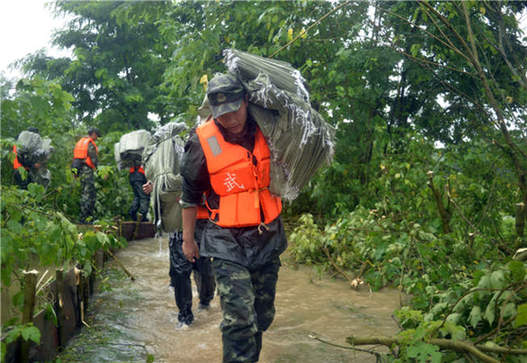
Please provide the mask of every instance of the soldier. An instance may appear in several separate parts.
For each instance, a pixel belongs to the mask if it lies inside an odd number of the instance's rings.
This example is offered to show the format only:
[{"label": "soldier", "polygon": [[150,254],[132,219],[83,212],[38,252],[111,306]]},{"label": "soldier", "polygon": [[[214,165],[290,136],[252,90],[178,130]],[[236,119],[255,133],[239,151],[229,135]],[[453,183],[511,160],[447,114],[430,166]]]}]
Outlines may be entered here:
[{"label": "soldier", "polygon": [[[133,191],[134,195],[133,201],[129,211],[129,214],[132,220],[134,221],[147,222],[147,215],[149,207],[150,199],[150,195],[143,191],[143,186],[147,181],[144,169],[142,165],[137,165],[134,161],[134,166],[130,167],[129,181]],[[139,220],[137,215],[139,211]]]},{"label": "soldier", "polygon": [[24,145],[22,145],[21,150],[18,150],[16,145],[13,145],[13,149],[14,157],[13,161],[14,177],[15,183],[22,189],[27,189],[27,186],[31,183],[37,183],[47,187],[50,182],[50,173],[45,164],[53,149],[49,144],[46,149],[42,148],[42,140],[38,128],[34,127],[30,127],[25,131],[24,131],[19,135],[18,142],[24,133],[25,142],[32,140],[33,148],[39,145],[38,149],[25,150]]},{"label": "soldier", "polygon": [[[176,330],[182,330],[187,328],[192,324],[194,317],[192,310],[192,293],[190,276],[192,271],[198,292],[199,300],[198,311],[208,310],[213,297],[216,286],[211,264],[211,259],[206,257],[201,256],[193,263],[188,261],[182,251],[182,231],[176,231],[171,236],[169,240],[170,262],[170,268],[169,272],[170,280],[170,285],[173,290],[177,307],[178,307],[178,321],[176,325]],[[195,238],[197,241],[201,240],[201,235],[208,218],[208,212],[204,207],[200,207],[198,213],[195,230]],[[153,190],[153,185],[150,180],[142,186],[143,190],[146,194],[150,194]]]},{"label": "soldier", "polygon": [[[213,115],[191,135],[185,147],[181,170],[183,178],[183,239],[182,250],[189,261],[194,261],[201,256],[211,257],[223,313],[221,326],[223,346],[223,362],[257,362],[262,346],[262,334],[270,325],[274,317],[274,301],[280,261],[279,256],[288,247],[280,215],[282,206],[280,198],[271,194],[268,189],[270,181],[270,150],[262,133],[248,111],[248,97],[241,83],[235,76],[228,74],[218,74],[208,84],[207,94]],[[199,249],[194,236],[196,217],[202,194],[208,190],[207,205],[210,212],[209,220],[204,228]]]},{"label": "soldier", "polygon": [[79,222],[82,224],[93,224],[93,212],[96,199],[95,178],[94,174],[98,163],[98,148],[95,142],[101,134],[97,128],[90,128],[87,136],[80,139],[75,146],[72,167],[72,171],[75,177],[80,179],[81,186],[80,217]]}]

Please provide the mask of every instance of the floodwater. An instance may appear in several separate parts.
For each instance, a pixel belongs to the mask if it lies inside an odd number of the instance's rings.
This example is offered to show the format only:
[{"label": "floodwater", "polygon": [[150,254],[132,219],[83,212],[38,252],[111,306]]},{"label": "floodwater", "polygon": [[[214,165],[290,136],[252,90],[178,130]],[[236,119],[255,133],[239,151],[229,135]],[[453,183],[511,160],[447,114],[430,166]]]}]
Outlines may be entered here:
[{"label": "floodwater", "polygon": [[[112,263],[114,273],[107,276],[102,288],[109,284],[112,290],[98,292],[92,297],[87,322],[90,327],[84,327],[81,334],[74,338],[60,357],[62,361],[103,362],[221,362],[221,334],[218,326],[221,321],[221,310],[218,297],[214,297],[209,311],[199,312],[194,311],[195,321],[187,330],[176,330],[177,312],[173,295],[169,290],[167,238],[132,241],[129,246],[115,254],[119,259],[136,278],[134,282],[115,272],[120,267]],[[313,337],[346,347],[345,338],[351,335],[391,335],[397,332],[397,327],[391,316],[393,311],[399,307],[399,292],[394,289],[371,293],[367,288],[357,291],[351,289],[346,281],[318,277],[311,268],[303,266],[296,268],[284,258],[282,262],[277,288],[275,320],[264,336],[260,362],[376,362],[375,355],[337,347],[321,342]],[[194,308],[199,302],[194,288]],[[385,350],[373,347],[359,347],[364,349]]]}]

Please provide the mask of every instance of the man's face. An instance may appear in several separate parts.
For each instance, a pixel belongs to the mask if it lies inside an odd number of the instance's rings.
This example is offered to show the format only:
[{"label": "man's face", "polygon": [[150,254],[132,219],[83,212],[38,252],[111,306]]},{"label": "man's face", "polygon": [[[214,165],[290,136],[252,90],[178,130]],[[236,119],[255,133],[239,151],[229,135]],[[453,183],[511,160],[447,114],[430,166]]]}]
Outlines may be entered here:
[{"label": "man's face", "polygon": [[217,120],[220,124],[223,127],[230,133],[236,135],[242,133],[244,130],[247,119],[247,101],[248,100],[244,99],[241,104],[239,109],[236,111],[224,114],[218,117]]},{"label": "man's face", "polygon": [[95,132],[89,135],[92,140],[96,141],[98,137],[96,133]]}]

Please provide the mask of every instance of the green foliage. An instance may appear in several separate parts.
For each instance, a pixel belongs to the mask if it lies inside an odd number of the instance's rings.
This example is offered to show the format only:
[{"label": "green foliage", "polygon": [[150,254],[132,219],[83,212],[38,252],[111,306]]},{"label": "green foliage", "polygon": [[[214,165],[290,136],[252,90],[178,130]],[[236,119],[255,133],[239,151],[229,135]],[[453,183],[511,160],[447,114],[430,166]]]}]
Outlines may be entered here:
[{"label": "green foliage", "polygon": [[5,91],[5,95],[2,95],[1,104],[2,113],[1,118],[1,138],[9,137],[16,138],[19,133],[31,126],[37,126],[40,130],[42,135],[48,135],[53,134],[57,130],[63,129],[71,125],[69,121],[71,118],[71,105],[73,98],[69,93],[65,92],[57,81],[48,81],[37,77],[29,79],[22,79],[17,82],[14,92],[9,92],[11,84],[4,79],[0,80],[0,87]]},{"label": "green foliage", "polygon": [[[81,234],[76,225],[66,218],[63,213],[50,208],[50,201],[53,193],[47,192],[42,185],[31,183],[26,190],[20,190],[13,186],[0,185],[0,192],[2,196],[0,202],[2,239],[1,248],[1,267],[2,289],[10,289],[10,287],[23,286],[21,281],[17,281],[23,270],[58,268],[63,267],[67,269],[74,265],[80,266],[85,274],[91,274],[93,256],[97,250],[105,250],[122,246],[124,241],[113,236],[99,231],[87,231]],[[3,329],[8,332],[2,344],[8,344],[19,337],[39,343],[40,333],[38,329],[31,324],[25,326],[17,324],[16,320],[3,323]],[[21,291],[13,296],[12,305],[18,309],[23,309],[23,295]],[[51,306],[46,306],[49,315],[57,319]]]},{"label": "green foliage", "polygon": [[50,210],[46,204],[46,200],[49,196],[41,185],[35,184],[30,184],[27,191],[11,187],[1,186],[2,199],[0,203],[2,216],[2,243],[1,247],[2,279],[3,284],[9,285],[14,271],[29,270],[37,265],[41,268],[50,266],[59,267],[75,261],[82,266],[89,267],[93,256],[96,250],[119,246],[120,242],[114,237],[101,232],[93,232],[79,233],[76,225],[72,223],[60,212]]},{"label": "green foliage", "polygon": [[13,342],[21,337],[23,339],[27,341],[31,340],[32,341],[38,344],[40,341],[40,331],[31,323],[26,324],[18,326],[8,331],[5,339],[7,344]]}]

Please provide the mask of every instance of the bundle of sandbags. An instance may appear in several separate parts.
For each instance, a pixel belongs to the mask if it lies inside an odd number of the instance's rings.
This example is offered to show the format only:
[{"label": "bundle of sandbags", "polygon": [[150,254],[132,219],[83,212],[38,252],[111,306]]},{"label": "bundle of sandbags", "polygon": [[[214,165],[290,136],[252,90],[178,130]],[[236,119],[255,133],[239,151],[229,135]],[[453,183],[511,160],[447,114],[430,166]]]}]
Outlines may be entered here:
[{"label": "bundle of sandbags", "polygon": [[[301,190],[320,167],[331,162],[334,152],[334,144],[335,131],[310,104],[306,82],[299,72],[288,63],[258,56],[232,49],[224,49],[225,63],[229,72],[237,76],[249,94],[249,113],[254,118],[267,140],[271,153],[271,175],[270,192],[289,200],[295,199]],[[204,102],[203,108],[207,108],[208,103]]]},{"label": "bundle of sandbags", "polygon": [[119,169],[140,165],[142,162],[142,155],[146,146],[150,144],[152,140],[152,135],[147,131],[141,129],[122,135],[119,142],[114,144],[114,156]]},{"label": "bundle of sandbags", "polygon": [[143,153],[143,163],[147,179],[153,183],[154,187],[151,200],[153,205],[156,227],[166,232],[173,232],[181,229],[182,225],[181,214],[181,208],[179,201],[182,191],[182,180],[180,174],[180,163],[184,150],[184,143],[179,134],[186,129],[185,123],[172,122],[163,126],[156,131],[153,136],[151,142],[145,149]]}]

